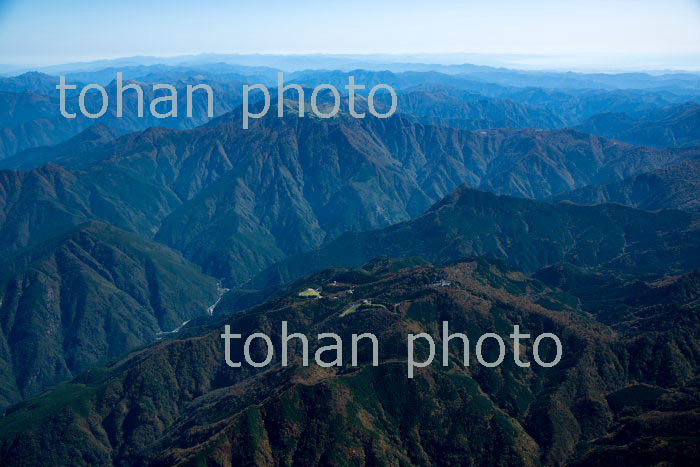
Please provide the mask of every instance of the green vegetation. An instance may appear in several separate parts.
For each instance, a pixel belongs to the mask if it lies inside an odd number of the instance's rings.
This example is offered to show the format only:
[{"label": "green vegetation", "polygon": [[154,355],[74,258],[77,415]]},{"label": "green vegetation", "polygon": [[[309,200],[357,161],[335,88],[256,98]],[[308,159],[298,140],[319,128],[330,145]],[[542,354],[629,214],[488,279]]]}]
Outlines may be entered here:
[{"label": "green vegetation", "polygon": [[[700,265],[700,231],[694,215],[678,211],[645,212],[617,205],[581,206],[564,203],[546,203],[506,197],[462,187],[418,218],[384,229],[346,235],[313,252],[286,259],[260,276],[258,280],[265,284],[272,280],[289,279],[331,266],[355,267],[378,256],[421,256],[432,262],[441,263],[477,255],[500,259],[515,269],[529,273],[554,264],[569,263],[582,268],[596,268],[606,274],[626,274],[644,277],[666,273],[689,272]],[[510,280],[510,287],[523,288],[522,281]]]},{"label": "green vegetation", "polygon": [[298,294],[299,297],[308,298],[321,298],[321,294],[318,290],[311,288],[307,288]]},{"label": "green vegetation", "polygon": [[[269,325],[285,318],[295,330],[311,335],[333,328],[343,335],[370,331],[381,336],[380,365],[373,368],[363,354],[358,368],[326,369],[315,367],[228,368],[223,361],[219,339],[221,324],[200,328],[199,334],[147,347],[104,371],[92,370],[76,383],[63,385],[48,394],[13,408],[0,423],[0,457],[31,464],[33,449],[19,449],[27,442],[35,446],[59,438],[62,444],[51,459],[58,464],[79,463],[82,458],[130,464],[144,461],[160,463],[313,463],[354,464],[370,457],[384,463],[431,464],[437,461],[482,464],[497,457],[507,464],[562,464],[579,460],[590,462],[615,453],[626,438],[626,429],[636,433],[644,417],[652,416],[663,429],[643,428],[644,439],[672,449],[666,455],[657,449],[655,455],[687,460],[680,447],[700,438],[690,427],[696,416],[693,408],[699,385],[683,370],[692,366],[692,355],[669,351],[661,362],[654,362],[652,349],[660,345],[678,349],[698,340],[697,309],[688,310],[700,295],[700,281],[694,273],[645,288],[607,289],[617,300],[606,305],[598,295],[599,314],[609,321],[609,326],[594,322],[577,303],[567,293],[515,272],[502,263],[477,258],[444,266],[417,265],[395,271],[376,263],[363,266],[373,274],[354,286],[356,294],[339,294],[335,300],[299,300],[299,290],[315,289],[309,285],[337,281],[349,271],[329,270],[300,281],[292,290],[249,312],[219,316],[243,335],[266,328],[275,342],[279,327]],[[438,336],[441,320],[449,320],[451,330],[472,336],[494,331],[506,335],[515,323],[531,334],[554,332],[561,338],[565,349],[562,364],[549,369],[515,367],[509,354],[501,367],[464,366],[461,346],[451,345],[448,368],[436,362],[416,373],[415,379],[406,379],[405,332],[427,332]],[[635,316],[652,322],[650,333],[635,325]],[[85,425],[108,436],[98,441],[81,428]],[[449,285],[435,287],[435,278],[449,277]],[[657,333],[669,319],[672,333]],[[615,310],[621,299],[626,306],[622,315]],[[383,303],[402,304],[391,311]],[[139,414],[138,424],[134,423],[128,414]],[[581,287],[582,279],[570,282]]]},{"label": "green vegetation", "polygon": [[[110,118],[78,135],[89,121],[54,121],[55,107],[36,87],[55,91],[51,77],[31,75],[0,81],[18,91],[0,92],[0,136],[0,158],[35,146],[7,161],[7,167],[33,170],[0,170],[0,407],[10,407],[0,421],[0,465],[693,465],[700,456],[700,273],[698,177],[700,148],[642,148],[564,128],[602,111],[585,126],[589,132],[662,146],[692,145],[698,140],[697,103],[653,110],[688,99],[699,86],[690,74],[654,81],[659,90],[578,89],[569,91],[497,85],[455,74],[427,73],[440,82],[426,84],[424,74],[382,72],[370,79],[392,80],[402,92],[402,114],[389,119],[354,119],[343,113],[334,119],[262,118],[244,132],[231,112],[200,128],[183,131],[161,128],[126,134],[158,123],[189,129],[183,120],[160,122]],[[229,368],[222,357],[221,326],[229,323],[240,333],[271,331],[276,343],[281,319],[310,336],[331,331],[343,336],[370,331],[380,336],[380,365],[371,367],[364,351],[358,367]],[[446,368],[437,363],[406,379],[406,333],[426,332],[437,337],[443,319],[453,332],[508,334],[515,323],[531,335],[552,331],[563,339],[564,359],[556,368],[516,367],[510,354],[498,369],[463,364],[462,348],[453,340]],[[584,80],[587,87],[619,78],[517,74],[523,80]],[[609,200],[626,205],[577,206],[554,198],[596,204]],[[347,75],[337,70],[322,77],[341,82]],[[230,290],[218,300],[217,281]],[[231,111],[237,96],[218,106]],[[629,83],[647,78],[625,75]],[[217,303],[214,317],[205,312]]]},{"label": "green vegetation", "polygon": [[353,304],[344,310],[340,315],[341,318],[349,315],[359,311],[375,309],[382,309],[388,311],[385,305],[381,304],[375,304],[368,300],[365,302],[361,302]]},{"label": "green vegetation", "polygon": [[[102,223],[88,223],[74,229],[63,236],[41,244],[17,256],[3,267],[4,278],[0,283],[0,300],[4,301],[3,314],[22,317],[18,322],[5,321],[0,333],[5,339],[10,357],[16,363],[3,377],[6,384],[0,388],[0,403],[8,404],[39,393],[86,370],[121,356],[126,352],[154,341],[161,332],[174,330],[185,321],[205,315],[207,309],[217,298],[216,281],[200,272],[198,268],[167,247],[141,239],[135,235]],[[31,325],[31,332],[26,334],[17,330]]]}]

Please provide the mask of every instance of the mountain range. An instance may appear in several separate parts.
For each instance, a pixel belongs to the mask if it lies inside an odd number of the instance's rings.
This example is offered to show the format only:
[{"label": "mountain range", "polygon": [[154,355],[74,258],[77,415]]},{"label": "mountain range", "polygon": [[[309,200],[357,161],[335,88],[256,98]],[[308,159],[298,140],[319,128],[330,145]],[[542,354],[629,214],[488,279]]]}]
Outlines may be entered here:
[{"label": "mountain range", "polygon": [[648,212],[617,205],[582,206],[568,203],[549,203],[501,196],[464,187],[460,187],[418,218],[378,230],[345,234],[319,249],[287,259],[263,272],[252,283],[259,286],[275,285],[329,266],[353,267],[378,256],[400,257],[417,256],[439,263],[473,255],[483,255],[504,260],[517,269],[530,273],[554,264],[565,263],[608,271],[613,274],[628,274],[636,276],[672,274],[692,271],[700,266],[700,257],[697,250],[700,234],[697,215],[671,210]]},{"label": "mountain range", "polygon": [[580,130],[589,133],[617,139],[639,145],[657,147],[688,147],[700,145],[700,105],[696,101],[683,104],[671,106],[648,112],[636,117],[621,113],[606,113],[594,116],[576,127]]},{"label": "mountain range", "polygon": [[661,169],[643,173],[620,181],[607,184],[586,187],[558,196],[559,199],[564,199],[583,204],[618,203],[647,210],[676,209],[697,212],[700,208],[698,201],[698,193],[700,193],[700,160],[693,159]]},{"label": "mountain range", "polygon": [[199,269],[165,246],[153,243],[105,224],[92,222],[82,225],[60,237],[51,239],[2,264],[3,273],[0,282],[2,325],[0,332],[3,352],[0,361],[3,385],[0,389],[0,401],[5,405],[36,394],[89,368],[120,356],[127,351],[154,341],[159,333],[175,329],[187,320],[204,315],[217,298],[217,286],[213,279],[202,274]]},{"label": "mountain range", "polygon": [[[44,81],[55,82],[56,78],[46,77],[24,76],[16,80],[20,82],[29,82],[21,92],[6,92],[0,82],[0,123],[2,130],[0,134],[0,161],[23,151],[43,146],[52,146],[64,142],[97,123],[104,125],[121,134],[143,130],[154,126],[183,129],[196,127],[208,121],[207,96],[203,91],[194,92],[192,100],[192,118],[186,115],[187,104],[186,85],[208,84],[213,88],[213,115],[221,115],[241,104],[242,83],[237,81],[225,82],[213,82],[202,77],[196,78],[185,76],[171,83],[177,91],[178,116],[161,119],[154,117],[149,111],[150,102],[163,93],[153,91],[151,83],[137,82],[125,79],[124,85],[137,84],[142,88],[144,96],[144,112],[142,117],[138,117],[138,102],[135,91],[125,91],[123,95],[123,115],[117,118],[116,100],[117,92],[116,73],[111,82],[105,86],[109,102],[105,115],[94,119],[85,117],[78,109],[78,90],[67,94],[65,108],[77,115],[71,119],[61,116],[58,91],[54,87],[49,94],[43,87]],[[85,104],[86,109],[99,109],[103,100],[98,92],[86,93]],[[8,89],[15,89],[19,84],[14,82]],[[35,83],[40,79],[41,87]],[[170,110],[163,107],[162,112]]]},{"label": "mountain range", "polygon": [[[211,84],[215,91],[216,118],[204,118],[204,99],[196,101],[196,119],[117,118],[111,112],[99,120],[58,118],[54,76],[35,73],[0,79],[0,454],[1,465],[691,465],[700,454],[700,306],[699,142],[696,137],[698,75],[535,73],[470,66],[431,67],[397,63],[357,70],[338,57],[338,70],[297,69],[284,77],[305,87],[307,111],[312,87],[327,81],[342,90],[350,74],[368,86],[384,82],[396,87],[400,111],[388,119],[354,118],[342,110],[335,118],[299,117],[294,92],[282,102],[285,118],[276,117],[276,68],[261,66],[250,56],[245,64],[186,62],[178,65],[130,60],[124,76],[140,83]],[[438,338],[445,319],[453,332],[510,334],[515,324],[530,334],[555,333],[563,341],[563,362],[551,368],[515,366],[510,346],[503,366],[488,369],[471,357],[465,367],[460,346],[450,346],[448,368],[436,361],[406,379],[406,336],[424,331]],[[359,365],[325,368],[300,365],[300,346],[292,346],[292,366],[279,366],[280,321],[310,336],[311,355],[322,345],[313,337],[322,332],[377,334],[381,347],[379,366],[373,366],[363,346]],[[220,334],[226,323],[239,333],[264,332],[272,337],[276,358],[268,368],[226,366]],[[268,84],[273,96],[270,113],[242,129],[241,85],[256,82]],[[106,64],[60,69],[73,82],[101,82],[113,95],[115,69]],[[264,346],[251,346],[255,359],[262,360]],[[366,89],[355,104],[367,112]],[[376,94],[377,106],[387,106],[387,93]],[[239,339],[232,350],[237,359],[244,353]],[[540,351],[550,358],[553,348],[543,343]],[[532,361],[531,341],[523,349]]]},{"label": "mountain range", "polygon": [[[311,86],[327,82],[342,90],[350,74],[367,86],[365,94],[370,87],[380,83],[391,85],[401,94],[406,106],[405,110],[426,122],[451,125],[471,129],[536,127],[541,128],[557,128],[581,124],[595,129],[595,121],[602,112],[621,112],[635,116],[654,111],[662,107],[697,101],[699,87],[693,87],[693,75],[678,76],[680,82],[691,87],[675,93],[661,88],[619,89],[590,83],[592,89],[579,84],[569,87],[525,87],[509,84],[496,84],[468,74],[448,74],[431,71],[409,71],[399,72],[363,70],[348,71],[307,70],[288,74],[285,81]],[[193,118],[176,118],[156,119],[147,114],[142,118],[135,118],[135,100],[132,92],[125,92],[125,117],[115,118],[115,106],[110,106],[107,113],[96,121],[80,116],[74,120],[59,116],[58,94],[55,88],[59,77],[35,72],[29,72],[18,76],[0,79],[0,129],[0,161],[27,149],[64,142],[98,121],[122,134],[157,126],[182,129],[192,128],[206,122],[205,95],[195,92]],[[215,100],[214,114],[218,116],[241,104],[242,85],[259,82],[273,88],[277,82],[276,69],[261,67],[240,67],[224,64],[212,64],[204,67],[172,66],[134,66],[67,73],[68,81],[82,87],[84,83],[98,83],[105,86],[113,103],[115,99],[115,76],[121,71],[129,82],[139,82],[146,92],[146,106],[153,97],[150,84],[159,83],[171,84],[179,90],[179,108],[185,109],[184,89],[187,84],[208,84],[213,88]],[[99,108],[96,93],[88,93],[86,107]],[[77,93],[69,95],[68,108],[77,108]],[[688,130],[679,129],[679,139]],[[594,121],[584,123],[590,117]]]},{"label": "mountain range", "polygon": [[[18,406],[7,412],[0,430],[0,457],[11,463],[149,465],[302,463],[306,465],[363,462],[423,464],[457,462],[525,464],[577,462],[586,465],[612,465],[633,435],[635,450],[626,452],[628,462],[644,462],[646,458],[689,462],[696,452],[682,448],[697,440],[697,381],[687,369],[697,366],[700,351],[685,344],[690,337],[697,343],[697,307],[687,308],[697,296],[697,276],[685,276],[670,283],[654,286],[640,296],[635,289],[615,301],[639,312],[638,319],[663,322],[671,332],[662,333],[624,319],[601,325],[569,295],[497,263],[478,258],[438,268],[404,261],[378,260],[355,270],[329,270],[308,277],[297,285],[321,289],[322,298],[303,298],[294,291],[256,308],[224,318],[212,329],[198,328],[142,350],[102,370],[89,372],[28,404]],[[436,363],[419,371],[414,379],[406,379],[405,338],[410,331],[437,334],[444,319],[455,329],[472,335],[495,330],[506,335],[515,323],[532,334],[556,332],[567,350],[562,365],[549,369],[517,368],[508,349],[508,363],[494,370],[472,363],[465,367],[460,346],[451,347],[448,368]],[[300,366],[300,347],[295,347],[292,367],[281,367],[277,361],[265,371],[251,367],[230,368],[225,365],[219,335],[223,322],[245,335],[259,330],[271,336],[277,352],[281,320],[288,321],[291,330],[311,335],[330,330],[344,336],[371,331],[381,339],[381,359],[375,368],[361,346],[359,367],[325,368]],[[662,361],[648,366],[644,358],[660,347],[667,349]],[[57,438],[63,441],[38,459],[39,447]],[[653,416],[656,429],[639,421]],[[243,352],[239,340],[232,353],[236,358]],[[260,361],[260,347],[252,355]]]},{"label": "mountain range", "polygon": [[[402,116],[385,119],[354,119],[344,114],[330,121],[291,114],[282,119],[272,116],[255,121],[250,130],[241,129],[238,110],[222,116],[202,128],[188,131],[153,129],[86,146],[79,137],[76,143],[27,154],[27,160],[62,164],[21,172],[3,171],[5,191],[15,195],[5,201],[3,209],[13,221],[0,222],[0,236],[7,238],[4,249],[30,245],[41,230],[37,226],[19,232],[17,227],[37,224],[54,215],[43,210],[68,212],[53,229],[94,219],[152,238],[178,250],[210,274],[238,285],[277,261],[318,247],[347,231],[363,231],[413,219],[462,184],[509,195],[545,199],[589,185],[615,181],[700,156],[699,148],[664,150],[637,147],[571,130],[467,130],[423,124]],[[48,197],[45,207],[32,200]]]}]

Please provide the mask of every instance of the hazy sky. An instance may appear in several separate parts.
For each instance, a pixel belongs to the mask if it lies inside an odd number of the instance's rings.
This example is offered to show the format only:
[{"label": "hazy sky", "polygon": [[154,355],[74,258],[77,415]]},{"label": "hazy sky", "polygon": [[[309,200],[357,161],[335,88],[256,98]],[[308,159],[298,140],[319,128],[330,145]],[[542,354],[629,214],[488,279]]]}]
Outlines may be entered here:
[{"label": "hazy sky", "polygon": [[583,61],[602,57],[631,56],[700,57],[700,0],[569,0],[486,0],[476,1],[436,0],[356,0],[352,1],[272,0],[155,0],[147,1],[125,0],[0,0],[0,64],[43,65],[73,61],[141,55],[169,56],[198,53],[456,53],[552,55],[578,57]]}]

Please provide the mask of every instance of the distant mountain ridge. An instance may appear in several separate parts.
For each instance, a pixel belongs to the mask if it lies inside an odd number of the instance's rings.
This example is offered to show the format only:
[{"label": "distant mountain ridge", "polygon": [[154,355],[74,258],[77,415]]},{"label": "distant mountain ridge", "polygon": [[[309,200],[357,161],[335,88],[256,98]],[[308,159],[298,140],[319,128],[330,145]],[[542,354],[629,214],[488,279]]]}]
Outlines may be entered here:
[{"label": "distant mountain ridge", "polygon": [[[591,81],[585,75],[518,72],[467,66],[467,71],[449,74],[429,70],[392,72],[387,70],[355,69],[346,71],[310,70],[288,73],[285,80],[313,86],[322,83],[331,83],[343,91],[350,73],[365,85],[388,84],[403,94],[417,87],[447,87],[469,93],[480,93],[482,97],[479,102],[464,103],[454,98],[460,91],[453,93],[454,106],[446,106],[435,99],[435,110],[419,103],[411,105],[424,121],[473,129],[501,127],[533,127],[552,128],[579,124],[584,120],[602,112],[627,112],[635,115],[697,98],[700,93],[700,85],[694,84],[694,75],[675,74],[664,77],[654,77],[643,74],[620,76],[631,85],[659,80],[659,87],[649,86],[627,89],[615,84],[600,84],[604,81],[614,82],[616,78],[604,75],[590,75]],[[204,82],[211,85],[215,92],[217,116],[241,103],[242,84],[262,83],[272,88],[277,84],[277,69],[266,67],[251,67],[217,63],[178,66],[160,65],[139,66],[128,60],[123,68],[113,67],[92,70],[82,69],[68,75],[70,82],[96,82],[106,86],[112,96],[113,81],[118,71],[122,71],[127,79],[153,83],[169,83],[179,89],[188,83]],[[0,99],[6,101],[4,107],[14,108],[21,94],[34,94],[48,102],[27,106],[26,121],[8,121],[3,114],[1,105],[0,160],[27,149],[64,142],[95,122],[80,118],[75,121],[67,121],[59,117],[55,85],[57,77],[33,72],[14,77],[0,79],[0,91],[13,97]],[[162,125],[175,128],[192,128],[206,122],[196,95],[195,119],[113,119],[113,109],[99,121],[121,133]],[[130,92],[126,94],[127,114],[132,113]],[[96,96],[89,94],[88,101],[92,102]],[[50,104],[51,113],[43,111]],[[437,108],[442,108],[439,115],[434,115]]]},{"label": "distant mountain ridge", "polygon": [[379,230],[345,234],[317,250],[289,258],[271,267],[252,281],[252,287],[262,287],[285,282],[313,271],[332,266],[352,267],[378,256],[400,257],[417,256],[439,263],[473,255],[483,255],[504,260],[513,267],[531,273],[553,264],[572,263],[582,267],[596,268],[614,274],[648,275],[655,277],[676,273],[688,272],[700,267],[700,253],[696,247],[700,239],[698,216],[678,211],[647,212],[616,205],[580,206],[567,203],[550,203],[502,196],[461,187],[418,218]]},{"label": "distant mountain ridge", "polygon": [[583,204],[595,204],[612,202],[649,210],[669,209],[670,208],[696,212],[700,210],[700,160],[693,159],[661,169],[656,170],[631,177],[617,182],[580,188],[569,193],[558,195],[558,199],[564,199]]},{"label": "distant mountain ridge", "polygon": [[[206,78],[194,79],[181,79],[173,83],[178,92],[178,117],[159,119],[150,114],[149,105],[155,96],[151,83],[140,83],[144,94],[144,117],[138,117],[137,110],[138,104],[135,91],[125,91],[124,96],[124,108],[122,117],[116,117],[116,76],[105,86],[110,104],[105,115],[97,119],[86,118],[78,110],[78,91],[69,92],[66,101],[67,110],[76,114],[76,118],[68,119],[61,115],[59,107],[59,96],[56,90],[46,95],[29,90],[18,93],[0,91],[0,163],[2,167],[2,160],[23,151],[43,146],[49,146],[63,143],[93,125],[102,124],[121,134],[145,130],[151,127],[163,127],[187,129],[195,128],[208,121],[207,112],[207,95],[203,92],[193,93],[192,106],[192,117],[186,117],[187,104],[186,85],[204,82],[211,85],[214,90],[214,115],[220,115],[240,105],[242,85],[238,82],[224,83],[210,82]],[[101,96],[94,92],[87,94],[85,106],[89,109],[101,108]],[[125,79],[125,85],[134,82]]]},{"label": "distant mountain ridge", "polygon": [[633,144],[656,147],[688,147],[700,145],[700,103],[694,102],[688,102],[683,104],[667,107],[656,111],[652,111],[635,118],[626,114],[608,113],[595,116],[576,127],[581,131],[617,139]]},{"label": "distant mountain ridge", "polygon": [[[422,85],[414,88],[408,88],[400,94],[400,112],[417,117],[419,121],[440,126],[453,126],[470,130],[501,128],[535,128],[553,129],[565,126],[560,118],[552,111],[506,99],[489,98],[480,94],[446,86]],[[374,98],[386,107],[390,105],[389,97],[385,94],[380,94]]]},{"label": "distant mountain ridge", "polygon": [[[122,65],[129,79],[176,84],[212,83],[217,99],[227,99],[214,119],[135,120],[132,98],[125,119],[58,121],[54,77],[33,73],[0,80],[0,159],[0,238],[0,465],[433,465],[692,465],[700,453],[700,146],[693,146],[700,75],[595,74],[526,72],[469,65],[373,64],[366,69],[347,68],[362,58],[334,57],[338,70],[303,70],[285,74],[287,82],[304,84],[307,100],[314,84],[329,82],[342,90],[350,73],[363,85],[391,84],[400,96],[399,112],[388,119],[350,117],[344,95],[339,116],[325,120],[310,113],[299,119],[293,91],[282,104],[286,118],[277,118],[276,69],[256,65],[263,57],[247,57],[244,65],[205,62],[204,56],[165,65],[143,58],[57,69],[72,81],[101,82],[114,91],[113,77]],[[292,366],[230,368],[224,361],[220,334],[225,323],[241,334],[268,333],[278,357],[281,320],[311,337],[310,356],[321,345],[313,339],[320,332],[377,334],[381,349],[378,367],[364,354],[354,367],[344,346],[344,367],[298,366],[300,346],[292,346]],[[456,341],[448,350],[449,368],[440,366],[440,338],[434,363],[406,379],[406,334],[422,332],[438,337],[445,319],[453,332],[496,332],[508,342],[504,363],[497,368],[460,364],[463,354]],[[515,324],[533,335],[550,332],[562,338],[564,359],[554,367],[516,367],[507,337]],[[241,84],[258,81],[269,85],[272,98],[269,114],[241,128]],[[276,57],[280,65],[316,64],[324,57]],[[265,349],[257,340],[249,349],[259,362]],[[356,105],[367,112],[366,88]],[[386,107],[388,94],[377,93],[377,104]],[[550,356],[553,349],[546,340],[539,352]],[[234,357],[242,354],[242,340],[234,342]],[[531,362],[532,341],[521,349]],[[329,106],[329,94],[320,94],[320,106]]]},{"label": "distant mountain ridge", "polygon": [[[241,129],[239,110],[221,117],[204,128],[187,131],[153,129],[125,136],[84,150],[82,146],[50,149],[49,155],[69,168],[43,168],[24,174],[2,172],[10,201],[17,195],[18,179],[61,183],[62,190],[39,183],[25,193],[24,201],[13,202],[13,222],[0,222],[0,237],[7,235],[6,245],[25,245],[36,232],[33,227],[9,234],[11,228],[33,221],[27,217],[38,207],[69,212],[76,223],[95,218],[161,241],[180,251],[211,274],[238,284],[287,256],[311,250],[345,232],[367,230],[414,218],[462,184],[511,195],[544,199],[580,187],[612,181],[700,156],[700,149],[668,150],[640,148],[570,130],[505,129],[472,131],[421,124],[400,115],[387,119],[355,119],[343,114],[328,121],[289,113],[284,120],[271,115],[255,121],[249,130]],[[51,201],[45,207],[30,200],[43,192]]]}]

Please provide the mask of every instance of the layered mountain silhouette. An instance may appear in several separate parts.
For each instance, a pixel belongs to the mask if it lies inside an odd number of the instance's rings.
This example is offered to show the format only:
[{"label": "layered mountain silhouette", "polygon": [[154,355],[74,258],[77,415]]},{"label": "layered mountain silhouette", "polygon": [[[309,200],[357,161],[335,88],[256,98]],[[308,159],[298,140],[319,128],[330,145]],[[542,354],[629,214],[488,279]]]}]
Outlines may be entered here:
[{"label": "layered mountain silhouette", "polygon": [[[395,65],[355,71],[344,61],[340,71],[308,70],[285,74],[286,82],[304,85],[307,115],[300,119],[293,91],[282,104],[285,118],[276,117],[276,68],[225,64],[143,65],[138,58],[121,69],[87,64],[53,70],[76,82],[100,82],[113,94],[116,71],[143,84],[148,104],[150,83],[212,84],[217,118],[204,118],[204,93],[198,96],[194,119],[135,119],[133,92],[127,92],[127,117],[65,120],[58,116],[56,77],[33,72],[0,81],[0,249],[0,465],[465,465],[691,465],[700,453],[699,203],[696,75],[594,74],[522,72],[471,66]],[[462,364],[462,348],[454,342],[445,368],[440,359],[406,378],[406,334],[426,332],[438,338],[445,319],[453,332],[465,332],[472,338],[495,331],[507,341],[514,324],[533,335],[551,331],[562,338],[564,360],[553,368],[515,366],[510,345],[503,366],[487,369],[470,355],[468,367]],[[279,366],[280,321],[310,336],[312,358],[321,332],[337,332],[347,343],[352,333],[372,332],[379,337],[381,359],[375,368],[363,346],[358,366],[349,366],[349,348],[343,348],[343,367],[301,366],[299,346],[292,346],[292,366]],[[339,116],[324,120],[309,113],[311,87],[328,82],[342,90],[350,74],[367,87],[357,98],[357,108],[367,113],[367,88],[382,82],[396,87],[400,111],[389,119],[350,117],[344,95]],[[226,323],[239,333],[263,332],[273,337],[275,357],[270,368],[227,367],[219,334]],[[269,114],[242,129],[241,84],[265,82],[273,96]],[[374,101],[386,108],[388,94],[379,92]],[[255,344],[251,353],[260,361],[264,348]],[[233,347],[238,360],[243,350],[240,340]],[[550,358],[553,348],[543,344],[540,351]],[[531,341],[523,349],[532,362]]]},{"label": "layered mountain silhouette", "polygon": [[583,206],[567,203],[547,203],[501,196],[464,187],[460,187],[420,217],[379,230],[345,234],[319,249],[285,260],[262,273],[252,283],[262,287],[287,281],[319,269],[332,266],[353,267],[378,256],[419,256],[435,262],[454,260],[464,256],[484,255],[505,260],[517,269],[530,272],[558,263],[570,263],[584,267],[600,268],[615,274],[649,275],[691,271],[700,265],[697,249],[700,233],[695,215],[670,210],[653,213],[615,205]]},{"label": "layered mountain silhouette", "polygon": [[[523,104],[532,111],[539,109],[556,117],[567,125],[578,125],[601,113],[623,113],[635,116],[658,111],[662,108],[697,101],[699,87],[696,74],[677,76],[685,89],[674,88],[671,80],[665,82],[671,86],[635,86],[601,85],[600,81],[620,79],[621,75],[599,75],[595,80],[579,80],[575,73],[552,74],[553,80],[543,77],[540,73],[515,72],[509,80],[489,81],[470,73],[444,73],[432,71],[408,71],[395,73],[388,71],[371,71],[363,70],[340,71],[312,70],[293,73],[290,80],[312,86],[324,83],[329,83],[341,90],[350,76],[354,76],[357,82],[367,83],[369,87],[379,84],[389,84],[395,89],[408,93],[422,87],[456,89],[475,95]],[[646,79],[642,73],[630,78],[630,82],[640,83]],[[511,79],[519,80],[516,85]]]},{"label": "layered mountain silhouette", "polygon": [[[580,124],[594,134],[609,135],[602,125],[595,125],[600,113],[609,112],[626,113],[634,116],[657,112],[662,107],[682,104],[692,99],[692,77],[678,75],[667,80],[657,89],[619,89],[615,86],[599,85],[600,77],[588,83],[589,88],[578,83],[572,86],[532,87],[513,86],[509,83],[497,84],[466,74],[446,74],[433,71],[410,71],[400,72],[357,70],[349,72],[314,70],[287,74],[288,81],[313,86],[326,82],[343,90],[350,74],[369,88],[377,84],[389,84],[398,90],[406,104],[405,110],[423,121],[472,129],[505,127],[514,128],[534,127],[551,128]],[[60,116],[56,88],[58,77],[32,72],[15,77],[0,79],[0,119],[2,126],[0,137],[0,160],[27,149],[64,142],[96,122],[81,115],[71,121]],[[179,91],[178,108],[185,109],[185,85],[205,83],[213,87],[215,100],[215,114],[220,115],[240,104],[243,84],[263,83],[271,87],[276,86],[276,70],[262,67],[248,68],[221,64],[198,67],[137,66],[68,73],[68,81],[80,85],[96,82],[105,86],[113,104],[116,96],[114,80],[117,72],[121,71],[129,82],[140,82],[145,90],[146,106],[152,98],[151,83],[166,83],[174,85]],[[150,117],[148,110],[143,118],[136,118],[133,91],[125,93],[125,113],[123,118],[115,118],[116,107],[111,105],[107,114],[96,121],[123,133],[142,130],[152,126],[162,126],[181,129],[192,128],[206,122],[205,95],[195,93],[193,118],[169,118],[161,120]],[[664,147],[692,145],[692,116],[686,116],[677,123],[663,121],[650,131],[651,137],[629,140],[636,144]],[[86,107],[100,108],[95,93],[88,93]],[[664,136],[654,137],[662,124],[670,127]],[[663,90],[664,85],[681,85],[677,93]],[[77,97],[73,95],[68,102],[68,109],[77,109]],[[642,82],[651,78],[641,75],[629,80]],[[562,78],[561,83],[572,80],[573,74]],[[529,79],[526,75],[518,74],[519,79]],[[663,144],[672,142],[684,144]]]},{"label": "layered mountain silhouette", "polygon": [[[215,115],[221,115],[241,104],[242,83],[236,81],[227,83],[213,82],[209,80],[185,77],[171,83],[177,90],[178,116],[160,119],[153,116],[149,109],[150,102],[156,97],[164,95],[159,91],[154,92],[150,83],[125,80],[123,85],[138,84],[144,91],[144,113],[142,117],[138,117],[138,101],[134,90],[126,90],[123,95],[123,116],[117,117],[117,87],[114,78],[105,87],[109,101],[106,114],[96,119],[86,118],[78,109],[78,90],[69,93],[66,100],[66,111],[75,113],[76,117],[71,119],[63,117],[60,113],[58,90],[47,94],[35,92],[31,86],[21,92],[0,92],[0,166],[7,167],[2,160],[23,151],[43,146],[50,146],[64,142],[97,123],[107,126],[120,134],[143,130],[156,126],[184,129],[194,128],[208,121],[207,112],[207,95],[202,91],[194,92],[192,100],[192,117],[187,117],[186,86],[204,83],[212,86],[214,99],[213,111]],[[94,113],[101,107],[102,102],[100,93],[91,92],[86,95],[85,107]],[[170,111],[169,106],[156,107],[161,112]]]},{"label": "layered mountain silhouette", "polygon": [[35,71],[29,71],[16,76],[0,78],[0,91],[11,93],[20,93],[29,92],[37,94],[49,95],[56,93],[56,87],[59,83],[59,77]]},{"label": "layered mountain silhouette", "polygon": [[[399,96],[401,113],[416,117],[421,122],[437,125],[454,127],[472,130],[498,128],[544,128],[551,129],[565,126],[561,118],[551,111],[539,107],[521,103],[508,99],[498,99],[470,91],[447,86],[426,85],[405,89]],[[386,93],[376,95],[375,102],[387,108],[391,105],[390,96]]]},{"label": "layered mountain silhouette", "polygon": [[636,118],[626,114],[614,113],[606,113],[594,116],[577,127],[581,131],[617,139],[639,145],[657,147],[687,147],[700,145],[700,105],[696,101],[648,112]]},{"label": "layered mountain silhouette", "polygon": [[[345,232],[373,229],[414,218],[463,183],[504,194],[543,199],[587,185],[609,182],[699,156],[698,149],[661,150],[636,147],[570,130],[466,130],[422,124],[401,116],[384,119],[354,119],[345,114],[330,120],[296,116],[290,107],[287,118],[272,116],[253,122],[252,128],[243,131],[235,111],[203,128],[189,131],[153,129],[93,146],[77,143],[34,153],[34,160],[50,160],[63,165],[21,173],[6,172],[7,183],[28,189],[7,191],[33,199],[43,192],[51,199],[44,208],[68,213],[60,222],[73,223],[93,218],[153,238],[179,250],[212,275],[226,279],[230,284],[240,283],[285,257],[313,249]],[[13,206],[17,219],[0,226],[0,236],[7,227],[8,245],[28,245],[36,230],[32,228],[18,234],[17,226],[38,221],[26,218],[34,213],[17,200]],[[65,188],[56,191],[56,182]]]},{"label": "layered mountain silhouette", "polygon": [[581,188],[559,196],[558,199],[566,199],[583,204],[594,204],[612,202],[636,207],[647,210],[655,210],[672,208],[689,211],[700,211],[700,160],[689,160],[669,167],[641,174],[618,182]]}]

